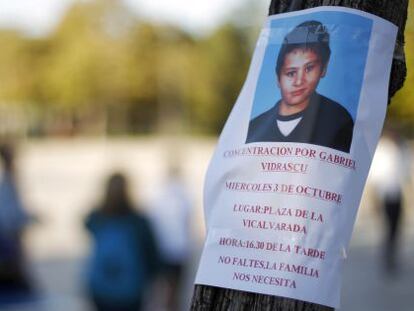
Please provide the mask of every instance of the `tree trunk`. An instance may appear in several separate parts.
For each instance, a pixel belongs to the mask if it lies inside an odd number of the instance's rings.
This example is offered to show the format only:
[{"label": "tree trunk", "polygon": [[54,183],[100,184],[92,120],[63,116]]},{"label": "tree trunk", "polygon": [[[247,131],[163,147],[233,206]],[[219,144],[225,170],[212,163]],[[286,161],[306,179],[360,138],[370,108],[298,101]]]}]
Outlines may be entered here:
[{"label": "tree trunk", "polygon": [[[404,32],[407,16],[408,0],[272,0],[269,9],[269,15],[271,15],[321,6],[340,6],[358,9],[381,17],[389,21],[398,26],[399,30],[397,40],[396,48],[392,65],[391,76],[389,88],[389,99],[403,86],[406,75],[406,67],[404,53]],[[211,311],[215,310],[232,311],[257,311],[261,310],[274,311],[333,311],[334,309],[329,307],[283,297],[252,293],[229,289],[202,285],[195,285],[191,306],[191,310],[196,311]]]}]

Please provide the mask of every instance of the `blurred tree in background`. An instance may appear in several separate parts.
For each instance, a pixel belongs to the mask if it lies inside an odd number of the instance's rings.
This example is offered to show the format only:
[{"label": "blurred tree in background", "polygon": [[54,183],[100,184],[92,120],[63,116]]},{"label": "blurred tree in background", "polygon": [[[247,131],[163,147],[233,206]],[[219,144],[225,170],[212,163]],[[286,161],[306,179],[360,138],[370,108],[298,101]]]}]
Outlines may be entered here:
[{"label": "blurred tree in background", "polygon": [[[156,61],[157,35],[152,26],[141,23],[124,7],[119,2],[106,0],[77,3],[69,11],[55,32],[50,39],[51,49],[49,54],[42,85],[48,105],[70,116],[75,126],[90,125],[98,126],[98,130],[111,133],[118,132],[126,132],[136,129],[142,130],[148,128],[149,124],[145,120],[153,121],[157,98],[157,93],[155,83],[156,77],[153,66]],[[139,114],[130,112],[139,110]],[[135,124],[141,126],[131,128]],[[132,117],[137,115],[136,120]]]},{"label": "blurred tree in background", "polygon": [[228,114],[238,95],[247,71],[251,50],[247,35],[241,28],[233,23],[223,25],[213,33],[202,37],[191,35],[173,26],[152,24],[131,13],[119,0],[95,0],[84,2],[76,2],[68,11],[52,34],[42,39],[29,38],[20,33],[9,31],[0,31],[0,79],[2,83],[0,90],[0,104],[3,120],[10,109],[16,109],[27,114],[25,121],[29,124],[28,132],[34,134],[122,134],[168,131],[172,128],[197,133],[217,134],[221,129]]},{"label": "blurred tree in background", "polygon": [[[190,34],[174,26],[151,23],[132,13],[120,0],[92,0],[75,2],[52,33],[43,38],[30,38],[14,31],[0,29],[0,82],[0,134],[6,131],[5,127],[21,123],[24,134],[48,135],[53,134],[129,134],[179,131],[201,134],[215,134],[219,133],[239,93],[246,76],[253,47],[260,24],[256,16],[266,16],[255,11],[260,9],[255,1],[248,1],[223,24],[211,33],[203,35]],[[395,97],[389,117],[410,126],[414,123],[414,91],[408,87],[414,82],[414,75],[410,70],[405,88]],[[413,62],[414,26],[411,15],[407,27],[407,61],[409,68]],[[410,3],[410,14],[414,7]],[[6,119],[13,115],[11,120]]]},{"label": "blurred tree in background", "polygon": [[239,29],[229,23],[221,27],[209,37],[199,41],[192,52],[192,59],[191,68],[189,71],[191,84],[188,90],[189,94],[185,103],[189,112],[192,128],[201,131],[213,133],[217,133],[222,127],[237,97],[247,72],[250,55],[250,47],[247,43],[247,39]]}]

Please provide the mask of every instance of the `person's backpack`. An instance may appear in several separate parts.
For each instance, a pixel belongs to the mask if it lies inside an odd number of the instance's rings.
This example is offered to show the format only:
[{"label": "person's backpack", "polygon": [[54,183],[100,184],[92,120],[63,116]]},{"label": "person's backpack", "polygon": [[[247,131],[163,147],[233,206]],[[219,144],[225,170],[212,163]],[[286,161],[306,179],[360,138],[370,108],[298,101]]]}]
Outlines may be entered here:
[{"label": "person's backpack", "polygon": [[106,218],[97,220],[91,227],[95,238],[95,248],[90,269],[89,286],[94,296],[110,303],[126,303],[135,300],[141,296],[147,283],[147,271],[143,243],[144,245],[146,236],[140,236],[139,223],[134,217],[127,216],[118,218]]}]

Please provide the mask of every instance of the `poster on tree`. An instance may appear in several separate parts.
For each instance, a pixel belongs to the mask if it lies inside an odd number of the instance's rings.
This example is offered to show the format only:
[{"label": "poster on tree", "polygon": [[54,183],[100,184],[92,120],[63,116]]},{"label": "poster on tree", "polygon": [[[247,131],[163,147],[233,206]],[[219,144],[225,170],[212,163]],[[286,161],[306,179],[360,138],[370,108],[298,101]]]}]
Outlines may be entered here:
[{"label": "poster on tree", "polygon": [[334,307],[339,307],[342,268],[369,169],[385,118],[388,96],[388,87],[397,27],[382,18],[357,10],[335,7],[320,7],[268,17],[260,35],[245,84],[223,130],[206,176],[204,194],[204,201],[207,235],[195,283],[286,297]]}]

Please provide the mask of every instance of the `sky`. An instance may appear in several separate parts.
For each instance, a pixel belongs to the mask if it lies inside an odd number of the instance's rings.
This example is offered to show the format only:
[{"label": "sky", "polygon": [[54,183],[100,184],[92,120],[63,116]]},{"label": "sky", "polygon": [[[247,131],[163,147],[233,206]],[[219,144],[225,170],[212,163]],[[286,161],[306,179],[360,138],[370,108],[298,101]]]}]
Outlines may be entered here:
[{"label": "sky", "polygon": [[[242,0],[118,0],[125,2],[136,12],[153,20],[164,21],[179,25],[188,30],[194,32],[204,32],[212,29],[223,20],[241,4]],[[0,28],[16,28],[22,30],[31,35],[43,35],[49,33],[64,14],[67,8],[74,2],[80,0],[0,0]],[[270,0],[255,0],[263,4],[264,9]]]}]

